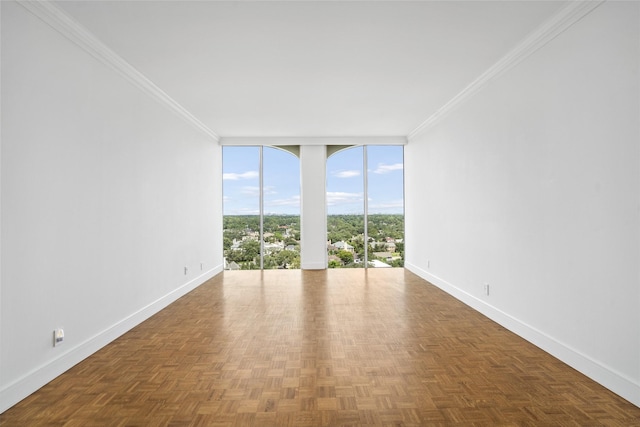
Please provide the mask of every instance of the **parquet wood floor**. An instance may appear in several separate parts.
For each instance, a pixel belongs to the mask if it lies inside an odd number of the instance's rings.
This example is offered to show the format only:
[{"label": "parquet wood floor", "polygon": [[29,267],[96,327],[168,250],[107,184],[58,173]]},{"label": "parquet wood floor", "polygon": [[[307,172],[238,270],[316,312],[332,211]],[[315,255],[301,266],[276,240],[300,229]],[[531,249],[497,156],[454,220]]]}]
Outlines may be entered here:
[{"label": "parquet wood floor", "polygon": [[319,271],[252,271],[224,272],[110,344],[1,415],[1,426],[468,426],[640,426],[640,409],[624,400],[407,271],[401,269],[339,270]]}]

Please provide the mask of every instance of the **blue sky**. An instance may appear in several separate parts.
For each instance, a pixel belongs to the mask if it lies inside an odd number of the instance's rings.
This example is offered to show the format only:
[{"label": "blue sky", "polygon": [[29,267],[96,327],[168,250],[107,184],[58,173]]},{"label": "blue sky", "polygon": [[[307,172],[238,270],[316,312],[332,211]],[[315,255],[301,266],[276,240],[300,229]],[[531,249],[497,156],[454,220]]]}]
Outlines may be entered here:
[{"label": "blue sky", "polygon": [[[259,214],[259,148],[226,146],[223,150],[223,179],[224,215]],[[367,146],[369,189],[368,193],[369,213],[403,213],[403,146]],[[327,196],[328,214],[355,214],[364,212],[363,177],[363,147],[357,147],[337,152],[327,160]],[[287,152],[266,146],[263,151],[264,159],[264,214],[300,214],[299,166],[298,158]]]}]

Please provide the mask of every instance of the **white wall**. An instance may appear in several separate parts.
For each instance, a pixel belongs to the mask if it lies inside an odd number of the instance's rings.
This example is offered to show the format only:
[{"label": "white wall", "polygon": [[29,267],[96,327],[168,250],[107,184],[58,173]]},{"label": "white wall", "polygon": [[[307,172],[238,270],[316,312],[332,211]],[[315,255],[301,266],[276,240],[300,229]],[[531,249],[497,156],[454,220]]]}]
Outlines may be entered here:
[{"label": "white wall", "polygon": [[[411,140],[405,150],[406,190],[407,267],[640,406],[640,211],[639,4],[634,2],[606,2],[560,36],[490,84],[439,123]],[[483,294],[483,283],[490,283],[490,295]]]},{"label": "white wall", "polygon": [[[2,58],[1,241],[0,412],[216,273],[222,269],[221,220],[221,146],[90,55],[18,5],[2,1]],[[66,335],[63,346],[52,347],[52,332],[55,327],[63,327]]]}]

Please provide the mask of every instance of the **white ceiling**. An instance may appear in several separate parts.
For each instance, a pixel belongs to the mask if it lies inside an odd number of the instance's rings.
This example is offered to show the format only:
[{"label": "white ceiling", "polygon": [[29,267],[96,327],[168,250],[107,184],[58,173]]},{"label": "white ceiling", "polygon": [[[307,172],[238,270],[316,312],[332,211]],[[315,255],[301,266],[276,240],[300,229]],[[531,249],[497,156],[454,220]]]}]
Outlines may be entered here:
[{"label": "white ceiling", "polygon": [[61,1],[58,5],[217,134],[226,137],[251,136],[374,136],[407,135],[562,7],[564,2],[534,1],[281,1]]}]

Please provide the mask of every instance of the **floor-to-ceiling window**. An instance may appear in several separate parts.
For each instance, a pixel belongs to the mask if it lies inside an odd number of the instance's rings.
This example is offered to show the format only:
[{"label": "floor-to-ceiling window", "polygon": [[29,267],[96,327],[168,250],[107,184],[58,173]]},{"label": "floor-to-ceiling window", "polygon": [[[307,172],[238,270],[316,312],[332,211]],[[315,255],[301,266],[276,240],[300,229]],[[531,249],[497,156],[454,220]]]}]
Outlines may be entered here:
[{"label": "floor-to-ceiling window", "polygon": [[340,150],[328,156],[327,163],[326,201],[327,205],[327,238],[328,268],[346,267],[355,268],[364,267],[365,253],[366,247],[364,229],[364,193],[364,148],[360,146]]},{"label": "floor-to-ceiling window", "polygon": [[300,163],[298,158],[290,152],[270,147],[263,147],[263,196],[264,206],[263,210],[264,269],[271,269],[284,268],[289,269],[300,269]]},{"label": "floor-to-ceiling window", "polygon": [[373,145],[331,150],[327,160],[327,234],[328,268],[385,267],[402,267],[404,263],[404,207],[403,146],[379,146]]},{"label": "floor-to-ceiling window", "polygon": [[404,199],[403,146],[379,146],[373,145],[366,147],[367,163],[367,187],[368,197],[367,201],[368,223],[368,254],[369,266],[378,267],[383,266],[404,267]]},{"label": "floor-to-ceiling window", "polygon": [[299,161],[294,153],[276,148],[265,147],[224,146],[223,151],[223,213],[225,270],[250,269],[300,268],[300,210]]}]

